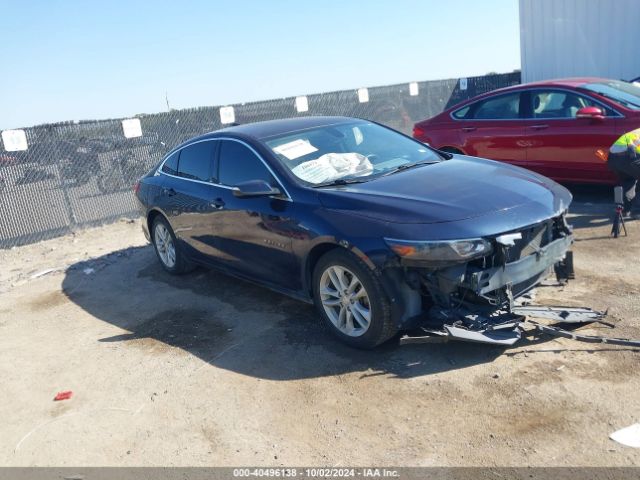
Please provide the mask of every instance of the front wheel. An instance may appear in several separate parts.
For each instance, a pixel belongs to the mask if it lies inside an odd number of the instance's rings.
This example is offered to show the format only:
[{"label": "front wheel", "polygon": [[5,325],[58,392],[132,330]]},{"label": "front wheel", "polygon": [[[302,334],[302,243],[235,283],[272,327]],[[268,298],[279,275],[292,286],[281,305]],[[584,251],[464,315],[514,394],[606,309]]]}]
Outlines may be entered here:
[{"label": "front wheel", "polygon": [[317,263],[313,276],[313,284],[314,302],[328,329],[343,342],[355,347],[364,348],[372,348],[393,337],[398,330],[392,321],[390,303],[379,279],[360,259],[348,251],[336,249],[325,254]]}]

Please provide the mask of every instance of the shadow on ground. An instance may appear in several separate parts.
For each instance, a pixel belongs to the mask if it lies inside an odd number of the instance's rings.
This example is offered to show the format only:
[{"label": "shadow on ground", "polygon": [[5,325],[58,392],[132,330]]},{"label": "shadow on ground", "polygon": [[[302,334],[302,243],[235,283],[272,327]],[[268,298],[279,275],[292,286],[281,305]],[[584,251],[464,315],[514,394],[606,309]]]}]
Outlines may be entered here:
[{"label": "shadow on ground", "polygon": [[[360,351],[342,345],[323,328],[312,306],[217,272],[200,269],[186,275],[177,277],[168,274],[160,267],[151,246],[126,249],[86,262],[79,263],[69,268],[63,281],[63,291],[69,299],[96,318],[126,331],[111,336],[96,338],[97,342],[117,343],[124,348],[142,348],[154,355],[173,348],[189,353],[212,365],[245,375],[272,380],[290,380],[360,372],[362,376],[385,375],[402,378],[428,375],[490,362],[505,352],[504,348],[478,344],[457,343],[398,346],[397,338],[372,351]],[[518,350],[542,341],[525,339],[518,344]]]}]

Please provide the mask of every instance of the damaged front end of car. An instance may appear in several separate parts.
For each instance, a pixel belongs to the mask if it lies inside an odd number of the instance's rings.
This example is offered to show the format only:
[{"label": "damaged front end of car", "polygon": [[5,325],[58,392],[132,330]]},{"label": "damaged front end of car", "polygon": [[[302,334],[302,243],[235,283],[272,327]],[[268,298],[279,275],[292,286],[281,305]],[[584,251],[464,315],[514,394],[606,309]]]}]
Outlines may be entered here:
[{"label": "damaged front end of car", "polygon": [[[432,242],[411,242],[385,238],[386,243],[397,256],[399,264],[386,270],[387,274],[402,282],[400,294],[407,307],[400,321],[403,330],[413,330],[414,334],[402,336],[401,343],[417,343],[459,340],[511,346],[522,337],[522,324],[528,314],[537,313],[517,300],[538,285],[553,271],[559,283],[564,283],[574,277],[572,252],[573,234],[564,212],[556,217],[519,229],[481,238]],[[580,309],[544,307],[545,318],[566,322],[591,322],[600,320],[605,314],[587,309]]]}]

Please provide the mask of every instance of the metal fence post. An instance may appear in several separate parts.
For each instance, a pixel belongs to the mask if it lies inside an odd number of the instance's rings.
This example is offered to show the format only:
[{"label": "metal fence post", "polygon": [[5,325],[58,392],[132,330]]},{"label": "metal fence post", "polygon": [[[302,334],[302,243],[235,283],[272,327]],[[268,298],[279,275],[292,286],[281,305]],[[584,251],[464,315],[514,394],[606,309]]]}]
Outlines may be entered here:
[{"label": "metal fence post", "polygon": [[73,209],[67,188],[67,179],[63,172],[64,171],[61,167],[61,154],[58,141],[56,141],[54,145],[55,159],[55,164],[58,170],[58,174],[60,181],[60,188],[62,189],[65,207],[69,221],[69,231],[74,232],[72,227],[76,225],[77,221]]}]

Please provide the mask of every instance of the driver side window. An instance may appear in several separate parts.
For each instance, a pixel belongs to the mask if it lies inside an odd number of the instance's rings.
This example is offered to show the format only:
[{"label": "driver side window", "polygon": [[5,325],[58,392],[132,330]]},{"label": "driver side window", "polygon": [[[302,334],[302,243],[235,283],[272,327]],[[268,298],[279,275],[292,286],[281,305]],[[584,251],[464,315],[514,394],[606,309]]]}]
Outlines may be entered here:
[{"label": "driver side window", "polygon": [[577,111],[581,108],[591,106],[600,106],[588,98],[568,91],[560,90],[552,91],[532,91],[531,95],[533,118],[537,118],[552,119],[556,118],[561,119],[567,119],[576,118]]},{"label": "driver side window", "polygon": [[218,166],[218,179],[221,184],[232,187],[244,182],[254,180],[264,180],[272,186],[277,187],[276,181],[260,159],[245,145],[236,141],[224,140],[221,142]]}]

